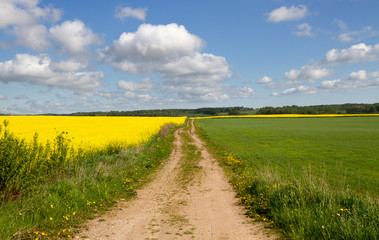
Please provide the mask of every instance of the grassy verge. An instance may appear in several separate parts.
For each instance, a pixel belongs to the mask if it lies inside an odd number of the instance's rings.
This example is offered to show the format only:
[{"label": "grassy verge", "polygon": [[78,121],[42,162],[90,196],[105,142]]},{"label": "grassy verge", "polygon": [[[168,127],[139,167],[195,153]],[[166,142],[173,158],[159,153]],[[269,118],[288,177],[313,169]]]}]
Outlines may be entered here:
[{"label": "grassy verge", "polygon": [[[16,188],[9,188],[6,182],[2,190],[3,201],[0,205],[0,239],[51,239],[72,238],[77,235],[81,225],[85,220],[99,216],[102,212],[106,211],[121,199],[126,199],[135,195],[135,189],[148,180],[146,177],[158,167],[164,159],[168,157],[172,149],[173,129],[165,127],[160,133],[145,144],[120,150],[113,146],[103,151],[77,155],[75,160],[68,158],[75,156],[72,154],[62,159],[61,163],[55,166],[49,165],[49,161],[44,162],[44,168],[48,173],[38,169],[30,174],[17,174],[13,177],[7,177],[14,182],[18,182],[14,179],[20,179],[21,183],[12,186],[23,186]],[[8,133],[1,146],[5,148],[13,145],[14,151],[19,151],[20,146],[25,146],[24,151],[36,149]],[[34,145],[38,146],[38,154],[47,150],[35,140]],[[57,149],[55,144],[49,149]],[[33,179],[27,184],[23,181]],[[16,152],[12,152],[13,156],[17,156]],[[32,163],[38,158],[34,157]],[[1,156],[4,161],[6,156]],[[63,147],[65,142],[62,140]]]},{"label": "grassy verge", "polygon": [[190,126],[188,125],[185,129],[184,127],[182,133],[181,131],[182,148],[184,156],[182,157],[181,162],[181,174],[177,174],[181,178],[179,179],[184,187],[195,178],[195,174],[199,172],[201,168],[198,164],[201,158],[201,153],[199,149],[194,145],[194,142],[192,138],[189,134],[189,132]]},{"label": "grassy verge", "polygon": [[309,119],[225,120],[197,120],[199,135],[206,141],[208,146],[227,171],[240,200],[247,208],[249,217],[256,221],[268,222],[269,226],[281,229],[286,237],[293,239],[378,239],[379,221],[378,190],[375,183],[378,176],[377,165],[378,161],[376,157],[378,138],[376,132],[378,119],[343,118],[345,119]]}]

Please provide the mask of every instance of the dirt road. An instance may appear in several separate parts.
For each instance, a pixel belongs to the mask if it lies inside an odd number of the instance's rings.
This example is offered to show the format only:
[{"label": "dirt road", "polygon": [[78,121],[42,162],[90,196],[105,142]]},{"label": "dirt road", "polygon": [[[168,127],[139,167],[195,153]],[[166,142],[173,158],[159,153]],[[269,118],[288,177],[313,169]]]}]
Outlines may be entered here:
[{"label": "dirt road", "polygon": [[137,197],[129,202],[119,203],[118,210],[112,211],[98,219],[91,220],[88,224],[86,230],[81,231],[79,237],[92,240],[109,239],[115,240],[170,239],[199,239],[203,240],[212,239],[218,240],[229,239],[274,239],[274,236],[268,237],[266,232],[260,224],[250,222],[243,214],[243,208],[239,205],[232,188],[225,177],[222,169],[209,153],[200,139],[196,135],[192,121],[192,126],[189,133],[197,150],[201,152],[201,157],[198,163],[199,169],[190,181],[187,181],[184,186],[180,175],[183,174],[180,167],[183,163],[183,153],[181,136],[182,128],[175,132],[175,147],[167,162],[154,179],[142,189],[138,191]]}]

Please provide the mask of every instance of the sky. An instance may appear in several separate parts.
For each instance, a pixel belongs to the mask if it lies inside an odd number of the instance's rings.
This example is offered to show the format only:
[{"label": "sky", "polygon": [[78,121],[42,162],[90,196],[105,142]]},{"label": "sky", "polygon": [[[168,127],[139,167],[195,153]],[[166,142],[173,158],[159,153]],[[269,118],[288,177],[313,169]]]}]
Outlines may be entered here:
[{"label": "sky", "polygon": [[126,111],[131,110],[241,106],[257,108],[268,106],[340,104],[347,103],[379,103],[379,0],[309,0],[305,1],[273,0],[106,0],[0,0],[0,114],[23,114],[66,113],[100,111]]}]

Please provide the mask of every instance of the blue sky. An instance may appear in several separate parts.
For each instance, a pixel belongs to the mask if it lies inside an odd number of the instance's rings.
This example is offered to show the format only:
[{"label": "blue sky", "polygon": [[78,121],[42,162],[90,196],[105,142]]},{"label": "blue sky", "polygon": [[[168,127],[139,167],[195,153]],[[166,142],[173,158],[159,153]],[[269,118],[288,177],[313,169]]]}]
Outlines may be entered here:
[{"label": "blue sky", "polygon": [[178,108],[190,108],[228,106],[262,107],[267,106],[336,104],[347,103],[379,103],[379,4],[377,0],[319,0],[297,1],[275,0],[241,0],[237,1],[221,0],[192,1],[162,0],[105,1],[97,0],[0,0],[0,113],[11,114],[68,113],[82,111],[97,111]]}]

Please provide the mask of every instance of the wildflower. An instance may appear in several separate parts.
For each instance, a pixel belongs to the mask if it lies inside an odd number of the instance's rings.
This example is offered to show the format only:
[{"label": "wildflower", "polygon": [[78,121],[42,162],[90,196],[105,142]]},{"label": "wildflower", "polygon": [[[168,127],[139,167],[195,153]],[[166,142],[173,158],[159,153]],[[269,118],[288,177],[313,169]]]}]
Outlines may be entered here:
[{"label": "wildflower", "polygon": [[76,212],[72,212],[74,213],[71,215],[75,216],[76,214]]},{"label": "wildflower", "polygon": [[55,205],[51,204],[51,208],[54,208],[54,206]]},{"label": "wildflower", "polygon": [[53,220],[53,218],[51,217],[48,219]]},{"label": "wildflower", "polygon": [[19,211],[19,215],[22,216],[22,213],[20,212]]},{"label": "wildflower", "polygon": [[340,214],[338,213],[335,215],[340,216]]}]

